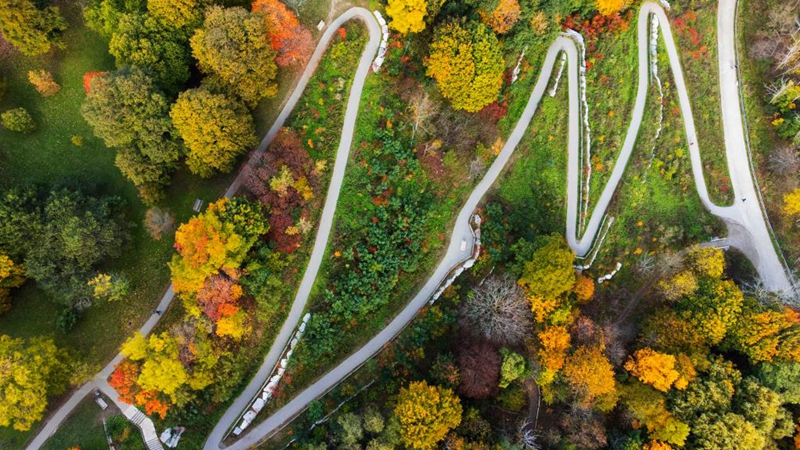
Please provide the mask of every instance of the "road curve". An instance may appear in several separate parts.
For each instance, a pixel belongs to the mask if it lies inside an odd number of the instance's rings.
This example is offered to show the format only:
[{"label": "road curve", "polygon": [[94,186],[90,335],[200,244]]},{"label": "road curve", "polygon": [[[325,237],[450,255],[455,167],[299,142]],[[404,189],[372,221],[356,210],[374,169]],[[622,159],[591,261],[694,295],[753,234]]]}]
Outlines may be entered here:
[{"label": "road curve", "polygon": [[[656,3],[645,2],[640,9],[638,25],[639,70],[637,95],[627,135],[611,176],[592,214],[583,237],[578,239],[576,231],[579,190],[578,186],[579,168],[580,105],[578,92],[579,58],[575,41],[565,36],[560,37],[550,46],[538,80],[522,115],[498,156],[459,212],[447,251],[433,274],[420,291],[389,325],[357,351],[302,392],[274,414],[255,427],[228,448],[233,450],[248,449],[269,437],[305,409],[308,403],[323,395],[379,351],[401,331],[427,302],[451,269],[468,257],[472,249],[460,250],[462,241],[472,242],[469,219],[483,197],[501,173],[528,127],[545,92],[559,53],[564,52],[568,59],[569,107],[567,219],[566,232],[568,243],[580,256],[588,253],[601,224],[602,218],[623,175],[634,146],[641,123],[647,96],[649,80],[648,47],[649,20],[652,15],[659,21],[672,70],[683,116],[695,184],[704,206],[728,225],[730,235],[727,242],[739,248],[751,259],[769,288],[780,292],[791,287],[773,246],[754,195],[750,203],[740,202],[728,207],[720,207],[710,200],[703,172],[689,96],[668,19],[662,7]],[[747,156],[735,142],[727,142],[736,139],[736,127],[742,142],[741,115],[723,114],[726,130],[726,152],[732,174],[735,170],[740,175],[731,179],[735,194],[755,194]],[[722,12],[735,7],[736,0],[720,0],[720,56],[733,52],[733,15]],[[730,92],[730,80],[725,81],[721,70],[723,110],[730,109],[731,96],[738,102],[737,91]],[[219,439],[209,439],[203,449],[214,450],[221,448]],[[219,423],[217,427],[226,429],[234,422]],[[733,85],[737,86],[734,72]]]},{"label": "road curve", "polygon": [[[580,255],[588,253],[633,150],[646,102],[649,79],[648,50],[648,18],[654,14],[660,22],[683,114],[694,180],[702,202],[710,212],[724,220],[729,230],[728,243],[740,249],[752,261],[769,289],[788,292],[791,286],[774,248],[758,203],[745,144],[736,73],[730,66],[735,63],[734,30],[736,0],[720,0],[718,13],[721,97],[726,149],[732,186],[737,199],[733,206],[721,207],[710,201],[704,177],[691,108],[678,55],[665,12],[659,5],[649,2],[642,5],[639,15],[638,39],[639,69],[637,96],[628,131],[619,158],[590,218],[583,237],[576,236],[580,173],[578,160],[580,127],[578,81],[579,56],[575,41],[562,35],[549,48],[542,71],[521,117],[498,156],[459,212],[447,251],[431,277],[415,297],[386,328],[356,352],[231,446],[235,449],[244,449],[261,441],[305,409],[308,403],[322,395],[366,361],[399,333],[425,304],[453,267],[459,264],[471,254],[472,237],[469,220],[482,198],[499,176],[528,127],[545,92],[559,53],[564,52],[568,56],[569,104],[568,175],[566,237],[571,247]],[[352,84],[333,173],[311,258],[289,315],[260,369],[252,381],[226,412],[206,441],[205,450],[221,449],[221,440],[269,375],[303,312],[327,243],[350,149],[363,85],[380,42],[380,28],[371,14],[364,8],[351,8],[329,25],[286,105],[250,160],[260,157],[294,108],[336,28],[356,17],[366,23],[370,36]],[[122,357],[118,354],[93,380],[83,385],[51,416],[27,448],[38,450],[82,399],[97,387],[116,401],[117,396],[106,380]],[[153,314],[139,331],[146,335],[151,331],[161,316]],[[159,310],[166,310],[174,296],[171,285],[158,305]],[[238,190],[244,178],[241,172],[224,195],[231,198]],[[460,247],[465,239],[469,245],[464,251]],[[750,202],[737,200],[753,198]]]}]

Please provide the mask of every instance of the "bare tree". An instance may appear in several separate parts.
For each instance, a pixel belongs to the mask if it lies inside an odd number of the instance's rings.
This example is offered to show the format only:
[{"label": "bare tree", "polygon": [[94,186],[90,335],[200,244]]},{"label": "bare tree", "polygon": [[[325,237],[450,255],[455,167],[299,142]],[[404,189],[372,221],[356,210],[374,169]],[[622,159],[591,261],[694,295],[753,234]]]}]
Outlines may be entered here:
[{"label": "bare tree", "polygon": [[511,276],[507,275],[499,276],[494,275],[490,277],[480,286],[473,290],[474,295],[464,302],[460,312],[462,326],[477,335],[481,336],[498,345],[520,344],[531,330],[531,312],[523,291]]},{"label": "bare tree", "polygon": [[412,128],[412,143],[413,141],[418,129],[427,133],[431,133],[428,127],[431,119],[437,112],[437,104],[431,99],[426,91],[420,90],[412,99],[411,103],[409,105],[410,116]]},{"label": "bare tree", "polygon": [[800,154],[798,154],[797,150],[789,146],[782,146],[773,152],[769,159],[770,167],[773,171],[782,175],[796,175],[800,170]]},{"label": "bare tree", "polygon": [[164,234],[168,233],[174,229],[175,219],[174,214],[167,210],[157,207],[152,207],[146,212],[145,221],[145,226],[152,237],[156,240],[160,240]]},{"label": "bare tree", "polygon": [[529,419],[525,419],[518,428],[518,438],[521,446],[526,450],[541,450],[541,443],[538,442],[539,437],[536,433],[532,424]]}]

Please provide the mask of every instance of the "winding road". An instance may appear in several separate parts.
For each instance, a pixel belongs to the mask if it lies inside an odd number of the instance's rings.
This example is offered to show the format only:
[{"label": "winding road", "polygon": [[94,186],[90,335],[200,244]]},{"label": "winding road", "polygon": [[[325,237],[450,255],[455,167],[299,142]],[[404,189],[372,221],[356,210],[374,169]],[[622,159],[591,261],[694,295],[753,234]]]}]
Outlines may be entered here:
[{"label": "winding road", "polygon": [[[666,14],[660,5],[648,1],[641,6],[638,24],[638,46],[639,66],[637,94],[629,128],[617,162],[581,237],[576,234],[579,199],[581,112],[579,94],[579,69],[582,63],[575,39],[565,36],[558,37],[549,48],[539,77],[524,111],[500,153],[459,211],[447,250],[434,272],[412,301],[376,336],[267,419],[255,426],[227,449],[248,449],[269,437],[306,408],[309,402],[322,396],[384,347],[416,316],[451,270],[472,255],[473,238],[469,221],[478,204],[500,175],[526,131],[546,90],[559,55],[563,52],[568,58],[569,106],[568,169],[566,239],[579,256],[589,253],[611,199],[623,176],[639,131],[648,93],[649,76],[648,51],[650,17],[654,15],[660,23],[683,115],[693,174],[699,196],[707,209],[726,223],[729,233],[725,243],[741,250],[751,260],[769,290],[787,292],[793,288],[772,243],[751,174],[748,152],[744,137],[736,71],[735,30],[736,0],[719,0],[718,24],[721,106],[725,137],[725,146],[731,181],[736,200],[732,206],[719,207],[710,200],[703,172],[691,108],[678,55]],[[269,376],[302,316],[326,248],[347,163],[364,83],[380,43],[381,28],[370,12],[362,8],[351,8],[329,24],[296,87],[274,124],[251,157],[251,161],[260,157],[294,108],[337,28],[351,19],[359,19],[366,23],[370,38],[363,53],[352,84],[334,168],[311,257],[289,314],[257,374],[225,413],[206,441],[204,450],[225,448],[221,441]],[[51,416],[28,446],[29,450],[38,450],[82,399],[95,389],[100,389],[117,402],[117,393],[105,382],[122,356],[117,355],[94,379],[81,387]],[[238,191],[244,176],[241,171],[224,196],[231,197]],[[146,335],[151,331],[161,316],[153,315],[139,331]],[[174,296],[170,286],[157,308],[165,311]]]}]

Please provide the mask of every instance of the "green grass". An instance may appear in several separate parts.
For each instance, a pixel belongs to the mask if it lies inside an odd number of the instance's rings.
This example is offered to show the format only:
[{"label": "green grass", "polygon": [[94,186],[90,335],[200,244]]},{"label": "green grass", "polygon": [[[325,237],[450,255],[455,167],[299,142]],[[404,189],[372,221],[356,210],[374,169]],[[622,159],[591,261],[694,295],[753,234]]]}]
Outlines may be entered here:
[{"label": "green grass", "polygon": [[731,188],[724,142],[724,134],[721,116],[721,102],[719,89],[719,61],[717,51],[717,1],[700,1],[684,11],[670,14],[672,30],[676,41],[691,103],[704,172],[711,200],[718,205],[730,205],[733,201],[733,193]]},{"label": "green grass", "polygon": [[[99,450],[108,448],[102,422],[103,418],[107,419],[112,416],[121,413],[108,398],[105,398],[110,407],[104,411],[95,403],[93,395],[89,395],[78,405],[57,430],[45,443],[41,449],[46,450],[65,450],[74,446],[79,446],[84,450]],[[140,442],[142,438],[136,429],[137,433],[134,437]]]}]

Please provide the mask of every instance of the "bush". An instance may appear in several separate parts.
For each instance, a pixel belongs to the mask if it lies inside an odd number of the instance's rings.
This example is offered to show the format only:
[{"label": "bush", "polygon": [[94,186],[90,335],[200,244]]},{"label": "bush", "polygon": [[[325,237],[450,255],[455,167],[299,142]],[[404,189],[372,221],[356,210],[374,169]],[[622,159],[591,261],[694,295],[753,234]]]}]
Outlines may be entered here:
[{"label": "bush", "polygon": [[61,86],[54,80],[51,73],[45,70],[41,70],[37,71],[28,71],[28,80],[42,96],[47,97],[53,96],[61,90]]},{"label": "bush", "polygon": [[0,119],[4,127],[11,131],[23,133],[28,133],[32,132],[36,129],[36,125],[32,117],[25,108],[17,108],[6,111],[0,115]]},{"label": "bush", "polygon": [[66,333],[72,330],[77,323],[79,318],[79,314],[76,308],[69,307],[63,310],[58,314],[56,321],[56,326],[59,331],[63,333]]}]

